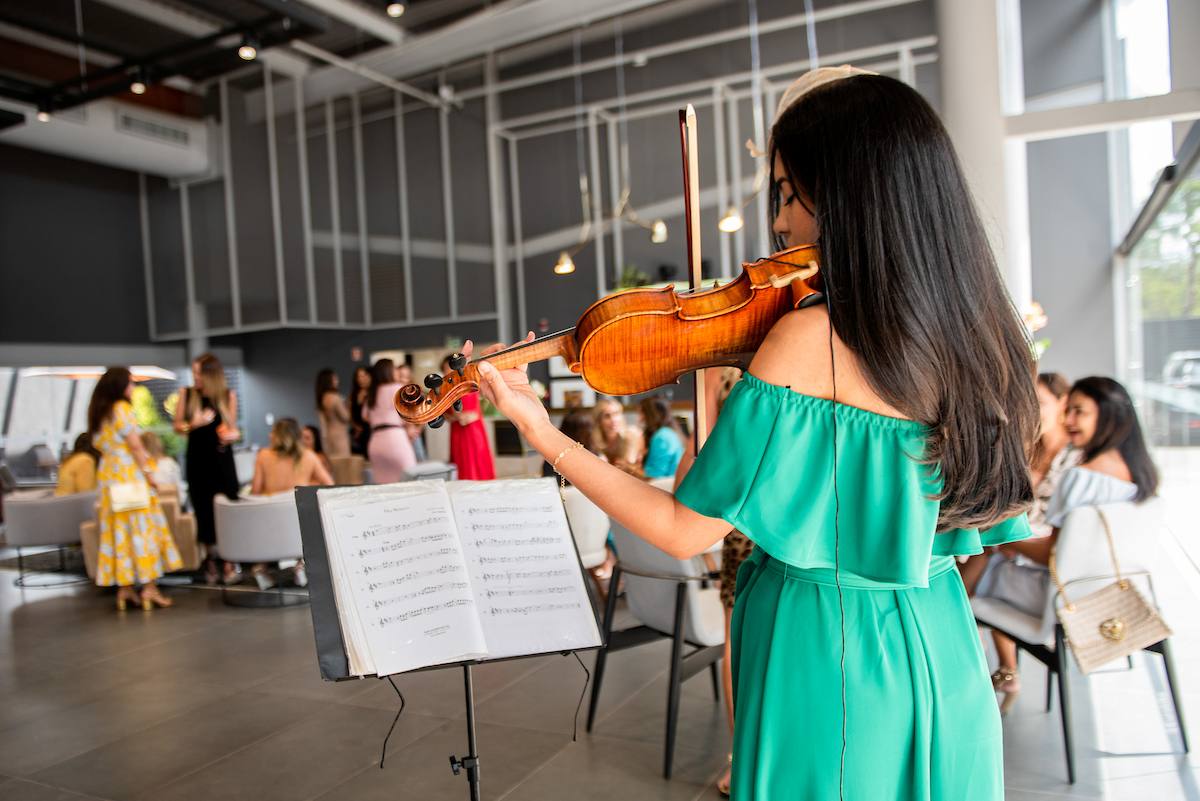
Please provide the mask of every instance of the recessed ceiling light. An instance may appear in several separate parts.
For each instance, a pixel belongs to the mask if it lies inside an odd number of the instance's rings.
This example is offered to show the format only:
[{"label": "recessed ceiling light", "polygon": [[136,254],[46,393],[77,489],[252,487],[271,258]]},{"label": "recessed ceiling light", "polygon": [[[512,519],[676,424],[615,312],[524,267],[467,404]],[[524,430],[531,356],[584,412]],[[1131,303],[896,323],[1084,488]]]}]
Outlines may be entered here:
[{"label": "recessed ceiling light", "polygon": [[246,35],[243,39],[242,43],[238,50],[238,54],[240,58],[246,61],[252,61],[256,59],[257,55],[257,48],[258,42],[252,35]]},{"label": "recessed ceiling light", "polygon": [[397,18],[403,15],[406,10],[406,4],[402,2],[392,2],[387,5],[386,12],[391,18]]}]

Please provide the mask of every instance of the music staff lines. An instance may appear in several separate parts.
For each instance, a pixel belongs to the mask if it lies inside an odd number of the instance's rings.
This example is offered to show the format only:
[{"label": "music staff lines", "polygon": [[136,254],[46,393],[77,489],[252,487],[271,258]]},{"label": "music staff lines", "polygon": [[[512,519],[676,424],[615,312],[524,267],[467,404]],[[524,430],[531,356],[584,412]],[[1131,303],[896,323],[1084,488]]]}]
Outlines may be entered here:
[{"label": "music staff lines", "polygon": [[467,606],[474,605],[474,601],[470,599],[454,599],[443,603],[425,606],[390,615],[381,616],[374,621],[376,626],[383,627],[397,623],[405,622],[411,619],[437,613],[441,611]]},{"label": "music staff lines", "polygon": [[581,604],[577,602],[571,603],[558,603],[536,604],[514,607],[500,607],[492,606],[487,609],[486,613],[493,616],[512,615],[524,615],[561,611],[581,608]]},{"label": "music staff lines", "polygon": [[447,582],[447,583],[425,586],[420,589],[398,594],[387,598],[376,600],[372,604],[376,610],[397,604],[402,603],[433,594],[458,590],[470,590],[470,584],[466,582]]},{"label": "music staff lines", "polygon": [[501,572],[483,572],[480,577],[486,582],[511,582],[516,581],[566,577],[572,575],[573,571],[567,567],[562,569],[556,569],[529,571],[519,571],[505,570]]}]

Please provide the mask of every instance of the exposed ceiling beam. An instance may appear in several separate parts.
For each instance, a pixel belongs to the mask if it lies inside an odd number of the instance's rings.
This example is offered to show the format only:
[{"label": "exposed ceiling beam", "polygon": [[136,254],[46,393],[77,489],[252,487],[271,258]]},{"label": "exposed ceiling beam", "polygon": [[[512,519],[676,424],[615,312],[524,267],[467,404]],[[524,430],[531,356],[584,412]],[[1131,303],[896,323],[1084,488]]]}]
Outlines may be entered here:
[{"label": "exposed ceiling beam", "polygon": [[[521,44],[657,4],[663,0],[611,0],[601,3],[590,0],[528,0],[521,2],[508,1],[495,4],[469,17],[427,34],[408,38],[403,44],[386,46],[355,58],[354,62],[384,75],[401,78],[428,72],[460,61]],[[305,78],[305,99],[311,103],[359,91],[371,85],[370,81],[358,74],[334,67],[315,70]]]},{"label": "exposed ceiling beam", "polygon": [[[76,45],[57,38],[40,34],[21,27],[0,22],[0,37],[4,37],[36,47],[58,55],[78,59],[78,49]],[[102,67],[111,67],[122,60],[114,54],[89,47],[87,51],[87,63]],[[193,91],[195,87],[192,81],[181,76],[175,76],[163,81],[164,84],[182,91]]]},{"label": "exposed ceiling beam", "polygon": [[[94,0],[106,5],[145,19],[159,25],[197,38],[209,35],[219,30],[220,26],[198,16],[152,0]],[[259,57],[276,71],[293,77],[302,77],[309,72],[310,66],[308,61],[291,54],[284,50],[264,50]]]},{"label": "exposed ceiling beam", "polygon": [[411,85],[386,76],[351,60],[343,58],[301,40],[295,40],[290,44],[293,49],[334,66],[355,73],[370,81],[421,100],[434,107],[441,107],[446,103],[438,96],[419,89]]},{"label": "exposed ceiling beam", "polygon": [[395,21],[382,13],[373,11],[351,0],[303,0],[304,4],[316,9],[378,39],[394,45],[400,43],[405,37],[404,31]]}]

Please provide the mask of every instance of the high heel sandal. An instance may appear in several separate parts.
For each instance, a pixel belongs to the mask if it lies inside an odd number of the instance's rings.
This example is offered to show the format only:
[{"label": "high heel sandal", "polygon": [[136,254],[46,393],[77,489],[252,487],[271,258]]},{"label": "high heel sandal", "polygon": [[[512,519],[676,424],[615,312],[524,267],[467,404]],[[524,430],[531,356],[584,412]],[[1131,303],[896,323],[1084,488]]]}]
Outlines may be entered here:
[{"label": "high heel sandal", "polygon": [[156,606],[160,608],[167,608],[173,606],[173,601],[161,594],[161,592],[156,589],[152,591],[143,590],[140,597],[141,606],[144,611],[150,611]]},{"label": "high heel sandal", "polygon": [[991,678],[994,691],[1005,695],[1000,703],[1000,712],[1002,716],[1007,715],[1015,703],[1020,691],[1020,685],[1019,674],[1015,668],[1001,667],[991,674]]},{"label": "high heel sandal", "polygon": [[140,600],[138,594],[130,588],[124,587],[119,587],[117,592],[116,603],[116,607],[117,611],[122,612],[126,611],[127,607],[130,602],[137,604]]}]

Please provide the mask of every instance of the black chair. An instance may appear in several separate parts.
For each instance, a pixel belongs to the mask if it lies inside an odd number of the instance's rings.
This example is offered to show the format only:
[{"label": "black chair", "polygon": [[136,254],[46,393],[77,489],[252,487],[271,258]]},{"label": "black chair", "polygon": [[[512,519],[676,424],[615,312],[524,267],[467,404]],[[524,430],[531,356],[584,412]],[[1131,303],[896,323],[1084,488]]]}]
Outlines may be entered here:
[{"label": "black chair", "polygon": [[[724,652],[724,613],[716,590],[703,587],[710,577],[691,560],[678,560],[641,540],[614,521],[611,531],[619,558],[612,574],[603,624],[605,647],[598,651],[587,722],[588,732],[593,728],[608,657],[612,653],[668,638],[672,641],[664,754],[664,779],[671,776],[682,682],[709,668],[715,700],[719,700],[720,680],[717,665]],[[620,630],[613,630],[619,587],[623,578],[630,612],[640,624]]]}]

